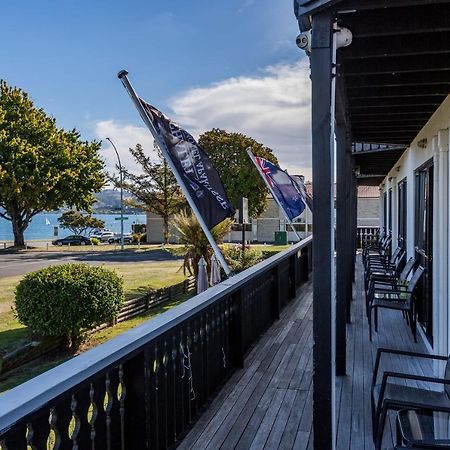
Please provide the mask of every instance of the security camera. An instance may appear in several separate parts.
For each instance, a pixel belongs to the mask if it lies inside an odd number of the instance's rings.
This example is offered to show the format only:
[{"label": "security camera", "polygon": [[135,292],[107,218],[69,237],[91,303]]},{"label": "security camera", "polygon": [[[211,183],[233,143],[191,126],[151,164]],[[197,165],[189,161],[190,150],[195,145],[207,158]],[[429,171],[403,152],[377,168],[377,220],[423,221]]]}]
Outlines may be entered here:
[{"label": "security camera", "polygon": [[296,39],[296,43],[298,47],[306,52],[310,52],[311,50],[311,31],[309,30],[298,35]]}]

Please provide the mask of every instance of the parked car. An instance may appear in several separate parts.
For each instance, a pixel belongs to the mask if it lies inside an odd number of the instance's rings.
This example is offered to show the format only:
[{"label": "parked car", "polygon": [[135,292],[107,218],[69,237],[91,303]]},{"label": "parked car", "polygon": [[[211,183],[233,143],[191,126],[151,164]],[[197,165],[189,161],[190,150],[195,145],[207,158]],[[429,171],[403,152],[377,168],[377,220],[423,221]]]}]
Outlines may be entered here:
[{"label": "parked car", "polygon": [[[121,243],[121,235],[119,234],[115,234],[114,236],[108,239],[108,241],[110,244],[115,243]],[[124,243],[127,244],[131,244],[133,240],[133,235],[132,237],[131,233],[124,233],[123,238],[124,236]]]},{"label": "parked car", "polygon": [[51,244],[59,246],[68,245],[90,245],[91,243],[91,239],[87,237],[79,235],[71,235],[66,237],[54,240]]},{"label": "parked car", "polygon": [[111,231],[103,231],[97,238],[102,242],[109,242],[109,240],[115,236],[115,233]]}]

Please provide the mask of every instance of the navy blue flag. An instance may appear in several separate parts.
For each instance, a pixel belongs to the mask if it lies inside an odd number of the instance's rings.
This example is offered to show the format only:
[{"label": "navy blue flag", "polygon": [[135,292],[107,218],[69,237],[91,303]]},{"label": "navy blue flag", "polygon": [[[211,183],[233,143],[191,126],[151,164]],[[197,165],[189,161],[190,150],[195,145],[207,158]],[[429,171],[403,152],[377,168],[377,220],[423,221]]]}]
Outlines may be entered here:
[{"label": "navy blue flag", "polygon": [[173,122],[156,108],[140,99],[140,101],[159,136],[166,146],[169,155],[178,173],[182,177],[191,197],[196,205],[209,230],[228,217],[232,217],[235,211],[228,198],[220,178],[209,157],[199,146],[193,137],[185,130]]},{"label": "navy blue flag", "polygon": [[292,221],[304,211],[305,207],[304,195],[298,182],[287,173],[277,166],[265,159],[255,156],[256,162],[260,168],[262,173],[276,198],[288,217]]}]

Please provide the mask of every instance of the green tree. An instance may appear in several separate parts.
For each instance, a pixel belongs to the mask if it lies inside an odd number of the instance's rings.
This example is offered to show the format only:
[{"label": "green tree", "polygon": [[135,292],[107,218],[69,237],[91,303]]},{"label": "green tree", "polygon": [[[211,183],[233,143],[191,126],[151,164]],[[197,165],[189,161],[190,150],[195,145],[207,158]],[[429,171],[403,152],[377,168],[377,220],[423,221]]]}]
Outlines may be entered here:
[{"label": "green tree", "polygon": [[57,128],[55,119],[48,116],[43,110],[36,107],[25,92],[15,87],[9,87],[5,81],[0,81],[0,194],[0,216],[12,222],[15,246],[24,246],[24,232],[35,214],[48,210],[55,210],[64,205],[88,210],[95,200],[93,193],[99,191],[104,184],[105,178],[102,170],[104,165],[98,154],[100,142],[81,141],[79,133],[75,130],[67,131]]},{"label": "green tree", "polygon": [[[154,162],[152,158],[146,155],[141,145],[138,143],[134,149],[130,148],[130,152],[135,160],[140,166],[143,173],[137,175],[132,173],[126,169],[123,169],[123,188],[135,196],[138,201],[130,200],[126,201],[132,205],[157,214],[163,219],[163,224],[164,242],[167,243],[169,239],[169,223],[171,217],[187,204],[176,181],[176,180],[156,144],[154,145],[154,149],[157,155],[158,161]],[[120,182],[117,176],[111,178],[117,187],[120,187]]]},{"label": "green tree", "polygon": [[89,214],[83,214],[82,212],[74,210],[70,210],[63,213],[58,219],[62,228],[69,229],[72,233],[77,234],[81,234],[85,233],[87,229],[92,228],[97,228],[101,229],[105,227],[105,222],[102,220],[96,218]]},{"label": "green tree", "polygon": [[220,176],[228,196],[234,207],[238,209],[240,197],[248,197],[249,213],[250,217],[257,217],[264,211],[267,206],[267,190],[263,181],[254,165],[248,156],[246,149],[249,148],[254,155],[264,158],[278,165],[277,159],[273,154],[271,149],[259,143],[251,138],[239,133],[230,133],[220,129],[213,129],[202,134],[199,138],[199,145],[207,152]]}]

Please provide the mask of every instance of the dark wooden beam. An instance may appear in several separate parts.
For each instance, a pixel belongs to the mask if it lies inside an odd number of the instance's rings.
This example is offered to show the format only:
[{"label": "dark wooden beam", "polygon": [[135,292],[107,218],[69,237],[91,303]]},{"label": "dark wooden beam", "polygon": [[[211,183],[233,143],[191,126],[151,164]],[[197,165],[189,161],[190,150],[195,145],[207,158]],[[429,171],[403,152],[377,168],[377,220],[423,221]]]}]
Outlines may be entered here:
[{"label": "dark wooden beam", "polygon": [[426,96],[430,97],[435,96],[441,97],[442,96],[447,96],[450,92],[450,79],[448,82],[440,84],[428,85],[419,85],[397,86],[372,88],[370,87],[357,87],[349,86],[347,90],[349,100],[358,99],[385,98],[412,98]]},{"label": "dark wooden beam", "polygon": [[442,3],[446,4],[448,0],[372,0],[365,2],[361,2],[361,0],[348,0],[341,6],[340,4],[343,0],[295,0],[294,4],[294,8],[296,15],[299,19],[308,17],[326,9],[331,9],[338,12],[347,12],[351,10],[369,10],[382,8],[385,9],[405,6],[409,7],[425,5],[433,5]]},{"label": "dark wooden beam", "polygon": [[411,117],[418,118],[424,118],[428,119],[430,115],[434,113],[435,109],[427,107],[428,108],[423,107],[418,110],[408,111],[408,108],[398,111],[392,111],[390,108],[388,111],[384,110],[380,111],[373,110],[369,111],[352,110],[350,111],[352,122],[356,118],[379,117],[390,120],[391,117],[398,120]]},{"label": "dark wooden beam", "polygon": [[362,87],[369,88],[378,88],[412,86],[428,86],[445,83],[448,83],[450,79],[450,69],[437,72],[428,72],[425,77],[423,73],[381,73],[363,76],[359,74],[350,75],[345,73],[346,82],[347,86],[352,86],[352,88]]},{"label": "dark wooden beam", "polygon": [[[407,35],[415,33],[419,34],[428,33],[436,33],[445,32],[450,30],[450,6],[447,2],[419,5],[414,6],[412,1],[406,0],[404,7],[396,2],[391,2],[387,0],[391,7],[389,8],[384,7],[378,8],[376,6],[377,2],[373,0],[369,2],[363,2],[357,0],[354,2],[346,2],[345,7],[347,11],[351,10],[354,3],[356,12],[347,14],[343,14],[339,16],[339,22],[341,26],[348,27],[352,32],[355,39],[363,37],[374,37],[398,35],[402,34]],[[370,4],[371,12],[365,10],[363,3]]]},{"label": "dark wooden beam", "polygon": [[386,123],[387,120],[390,124],[394,125],[397,123],[402,123],[421,126],[419,124],[425,124],[429,117],[429,113],[425,114],[417,115],[411,115],[406,117],[402,117],[401,115],[392,116],[388,118],[377,117],[371,118],[357,117],[356,115],[352,120],[352,124],[359,126],[361,126],[364,124],[369,123],[373,125],[377,125],[381,123]]},{"label": "dark wooden beam", "polygon": [[343,49],[343,56],[344,60],[353,60],[351,59],[365,60],[369,58],[379,58],[403,56],[413,56],[418,57],[422,55],[439,54],[450,54],[450,31],[436,32],[432,32],[427,34],[417,33],[412,29],[410,35],[403,35],[368,37],[358,37],[353,34],[353,40],[351,45]]},{"label": "dark wooden beam", "polygon": [[441,55],[422,55],[421,57],[407,56],[400,56],[393,58],[382,58],[362,60],[348,60],[345,64],[345,76],[382,74],[403,73],[422,73],[424,77],[429,72],[450,71],[450,58],[447,54]]},{"label": "dark wooden beam", "polygon": [[[349,185],[349,175],[348,158],[347,153],[349,153],[346,124],[337,122],[336,127],[336,233],[336,336],[336,375],[341,376],[346,375],[346,330],[347,306],[347,299],[349,291],[348,282],[351,290],[351,277],[349,277],[350,264],[348,260],[348,230],[350,225],[349,214],[349,202],[350,198]],[[337,109],[344,106],[336,102]]]},{"label": "dark wooden beam", "polygon": [[423,96],[409,97],[387,98],[381,97],[377,98],[375,97],[358,99],[360,98],[354,98],[349,101],[349,107],[353,109],[362,108],[374,108],[399,107],[406,106],[411,107],[430,106],[435,107],[440,105],[445,99],[447,95],[435,96]]},{"label": "dark wooden beam", "polygon": [[334,245],[333,197],[334,161],[334,149],[332,144],[331,109],[332,63],[332,17],[329,10],[315,16],[313,21],[311,61],[312,101],[312,166],[315,191],[313,198],[314,220],[313,261],[313,335],[314,339],[313,356],[313,408],[314,450],[335,449],[336,424],[335,409],[335,337],[334,333],[335,323],[335,298],[333,290]]},{"label": "dark wooden beam", "polygon": [[358,128],[366,130],[378,130],[376,129],[383,130],[411,130],[415,131],[418,127],[417,123],[406,124],[399,122],[395,123],[385,122],[374,122],[367,121],[365,122],[361,122],[357,123]]}]

